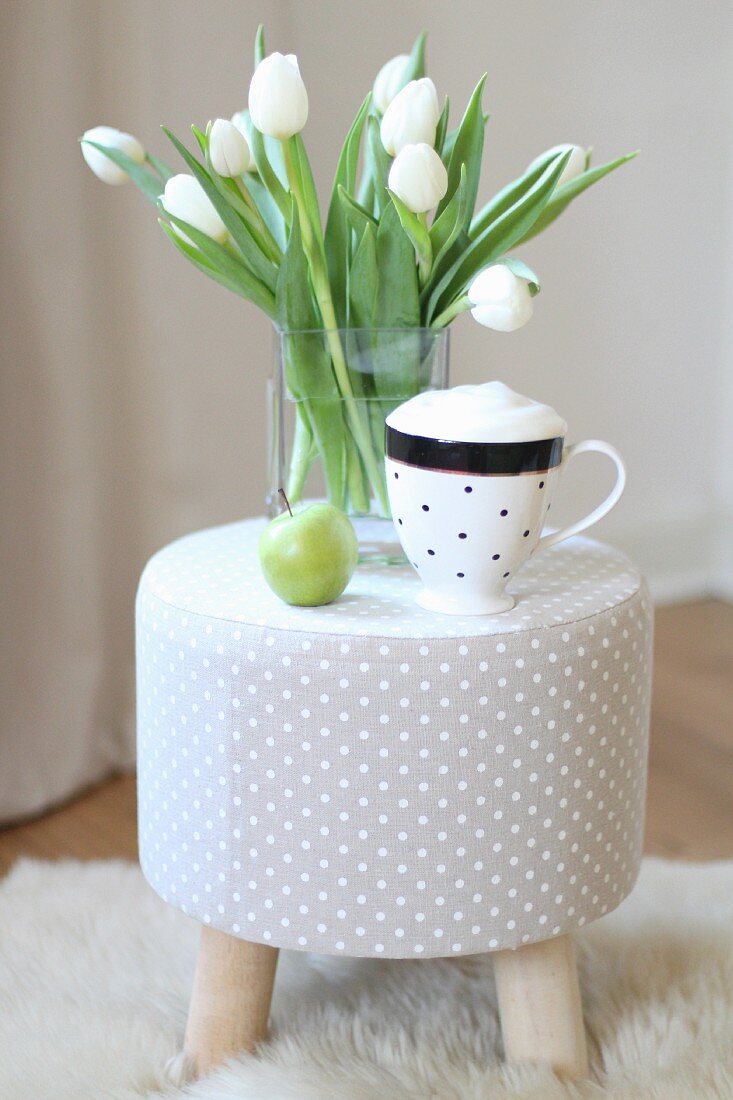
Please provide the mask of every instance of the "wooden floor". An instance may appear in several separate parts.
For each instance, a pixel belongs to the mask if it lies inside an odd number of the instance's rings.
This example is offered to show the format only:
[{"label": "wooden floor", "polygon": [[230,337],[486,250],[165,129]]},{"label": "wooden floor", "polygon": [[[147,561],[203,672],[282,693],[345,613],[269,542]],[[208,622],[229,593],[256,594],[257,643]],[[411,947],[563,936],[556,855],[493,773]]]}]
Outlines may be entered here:
[{"label": "wooden floor", "polygon": [[[733,857],[733,606],[713,600],[658,609],[656,622],[655,673],[646,844],[647,852],[663,856],[703,860]],[[132,860],[136,859],[135,796],[134,778],[125,775],[108,782],[57,811],[19,826],[0,830],[0,876],[20,855],[41,858],[74,857],[84,859],[123,857]]]}]

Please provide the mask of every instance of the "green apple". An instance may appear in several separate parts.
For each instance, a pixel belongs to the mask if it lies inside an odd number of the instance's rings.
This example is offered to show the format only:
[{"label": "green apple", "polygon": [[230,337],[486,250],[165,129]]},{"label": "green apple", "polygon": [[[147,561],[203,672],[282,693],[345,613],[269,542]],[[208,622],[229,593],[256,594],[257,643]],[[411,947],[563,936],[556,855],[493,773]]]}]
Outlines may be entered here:
[{"label": "green apple", "polygon": [[317,503],[292,512],[289,503],[287,510],[270,522],[261,535],[259,546],[260,563],[265,580],[274,593],[289,605],[316,606],[330,603],[339,597],[351,579],[358,560],[358,542],[352,523],[340,509],[328,503]]}]

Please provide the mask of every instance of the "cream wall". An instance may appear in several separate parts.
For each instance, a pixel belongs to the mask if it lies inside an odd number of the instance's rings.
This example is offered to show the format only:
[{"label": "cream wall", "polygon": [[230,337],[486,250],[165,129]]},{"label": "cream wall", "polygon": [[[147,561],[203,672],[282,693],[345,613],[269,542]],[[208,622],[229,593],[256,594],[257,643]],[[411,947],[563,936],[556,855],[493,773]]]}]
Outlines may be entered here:
[{"label": "cream wall", "polygon": [[[729,435],[730,395],[726,415],[718,415],[725,378],[731,377],[726,274],[733,252],[726,230],[733,177],[733,101],[730,90],[733,7],[725,0],[694,4],[686,0],[618,0],[603,4],[574,0],[527,0],[522,4],[377,2],[370,5],[290,3],[288,48],[298,49],[311,99],[308,144],[324,185],[336,153],[336,142],[383,57],[408,47],[418,29],[428,28],[428,71],[459,114],[478,75],[489,71],[484,103],[489,112],[483,190],[485,198],[545,147],[565,140],[594,145],[596,163],[639,147],[643,155],[580,199],[546,235],[529,244],[523,254],[541,276],[544,286],[531,324],[515,335],[490,334],[465,317],[455,324],[451,375],[455,382],[499,377],[519,389],[555,404],[569,420],[573,438],[596,436],[615,442],[629,463],[629,481],[624,500],[597,531],[635,555],[651,574],[658,596],[687,596],[723,582],[725,569],[717,535],[721,502],[733,513],[733,493],[717,474],[719,435]],[[589,506],[613,477],[599,458],[573,468],[558,515],[568,517]]]}]

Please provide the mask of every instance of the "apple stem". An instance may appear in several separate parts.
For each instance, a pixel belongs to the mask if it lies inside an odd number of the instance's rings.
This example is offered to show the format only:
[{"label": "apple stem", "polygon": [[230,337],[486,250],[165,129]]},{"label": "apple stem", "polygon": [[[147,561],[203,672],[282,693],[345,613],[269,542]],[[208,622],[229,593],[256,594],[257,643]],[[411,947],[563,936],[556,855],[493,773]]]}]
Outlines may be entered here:
[{"label": "apple stem", "polygon": [[293,516],[292,509],[286,493],[284,489],[280,487],[279,494],[282,498],[286,506],[291,517]]}]

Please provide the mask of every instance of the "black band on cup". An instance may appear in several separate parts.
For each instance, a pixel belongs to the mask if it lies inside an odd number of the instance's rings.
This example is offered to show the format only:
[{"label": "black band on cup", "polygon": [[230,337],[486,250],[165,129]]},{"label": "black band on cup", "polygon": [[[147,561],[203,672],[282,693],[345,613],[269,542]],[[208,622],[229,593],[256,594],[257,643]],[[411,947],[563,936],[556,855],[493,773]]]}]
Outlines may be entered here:
[{"label": "black band on cup", "polygon": [[388,457],[398,462],[425,469],[482,476],[523,474],[546,471],[559,465],[562,459],[563,437],[542,440],[498,443],[452,441],[403,433],[387,425],[386,430],[386,452]]}]

